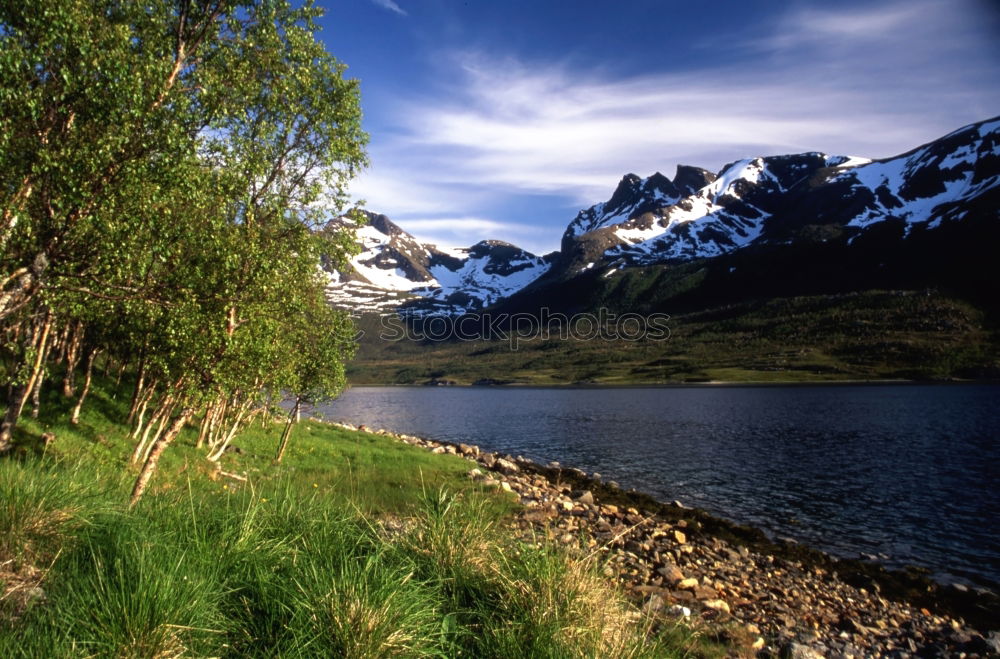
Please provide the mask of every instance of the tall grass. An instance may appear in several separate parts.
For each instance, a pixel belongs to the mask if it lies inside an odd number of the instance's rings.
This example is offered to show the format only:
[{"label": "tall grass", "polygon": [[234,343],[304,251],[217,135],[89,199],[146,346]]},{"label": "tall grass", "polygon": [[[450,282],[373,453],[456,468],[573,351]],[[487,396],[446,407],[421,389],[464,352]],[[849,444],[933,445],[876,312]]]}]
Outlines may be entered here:
[{"label": "tall grass", "polygon": [[[79,429],[48,422],[59,438],[60,453],[0,460],[0,657],[635,657],[691,655],[691,633],[646,617],[623,599],[592,562],[515,540],[508,526],[513,503],[500,492],[482,490],[462,477],[467,465],[452,456],[437,456],[382,438],[312,423],[301,426],[284,465],[271,467],[269,450],[281,428],[258,428],[247,434],[240,457],[227,456],[227,469],[246,471],[247,484],[210,481],[184,437],[158,477],[156,490],[131,511],[125,505],[129,474],[121,457],[128,445],[105,418],[85,418]],[[718,649],[700,644],[695,654],[712,654]],[[96,428],[106,437],[95,444]]]}]

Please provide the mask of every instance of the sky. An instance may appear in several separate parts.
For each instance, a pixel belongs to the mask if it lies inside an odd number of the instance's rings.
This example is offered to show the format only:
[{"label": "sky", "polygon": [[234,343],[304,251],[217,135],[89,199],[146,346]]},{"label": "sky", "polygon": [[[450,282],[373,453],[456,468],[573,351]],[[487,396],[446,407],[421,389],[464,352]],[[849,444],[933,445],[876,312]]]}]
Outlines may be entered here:
[{"label": "sky", "polygon": [[351,194],[422,240],[445,246],[468,246],[482,239],[502,239],[539,254],[557,249],[563,231],[579,210],[608,199],[625,173],[647,176],[658,171],[672,178],[679,163],[716,171],[741,158],[810,151],[877,158],[897,155],[975,121],[1000,115],[1000,3],[995,0],[744,1],[704,3],[638,0],[316,0],[326,11],[319,35],[329,51],[348,66],[346,76],[359,79],[371,165],[351,186]]}]

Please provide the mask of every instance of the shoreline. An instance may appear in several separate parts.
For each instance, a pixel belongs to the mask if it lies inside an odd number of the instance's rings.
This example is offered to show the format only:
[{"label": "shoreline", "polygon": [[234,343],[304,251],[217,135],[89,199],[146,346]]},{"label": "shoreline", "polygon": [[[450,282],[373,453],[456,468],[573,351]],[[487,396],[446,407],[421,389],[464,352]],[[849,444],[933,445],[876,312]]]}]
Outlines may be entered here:
[{"label": "shoreline", "polygon": [[516,382],[483,384],[437,383],[353,383],[347,388],[434,388],[457,389],[655,389],[718,388],[779,388],[857,386],[875,387],[890,386],[947,386],[1000,385],[1000,379],[993,378],[975,379],[915,380],[909,379],[839,380],[740,381],[720,381],[661,383],[582,383],[548,384],[522,383]]},{"label": "shoreline", "polygon": [[917,567],[893,571],[877,563],[841,558],[793,541],[771,540],[762,530],[731,522],[677,502],[667,504],[639,491],[625,491],[580,470],[553,463],[544,466],[522,457],[481,451],[478,447],[328,421],[333,425],[383,436],[439,453],[450,453],[475,463],[468,475],[471,480],[512,493],[523,507],[514,524],[524,539],[534,541],[541,535],[546,542],[601,554],[607,576],[614,576],[627,593],[643,608],[698,619],[710,625],[738,624],[752,640],[751,650],[775,654],[799,649],[825,656],[908,656],[925,651],[943,655],[1000,656],[1000,597],[992,590],[941,584]]}]

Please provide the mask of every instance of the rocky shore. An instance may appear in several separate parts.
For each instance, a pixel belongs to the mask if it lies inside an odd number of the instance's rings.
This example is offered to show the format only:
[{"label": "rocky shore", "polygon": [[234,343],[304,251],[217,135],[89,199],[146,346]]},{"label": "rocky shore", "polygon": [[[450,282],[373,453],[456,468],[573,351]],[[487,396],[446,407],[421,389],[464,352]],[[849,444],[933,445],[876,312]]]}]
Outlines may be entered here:
[{"label": "rocky shore", "polygon": [[870,562],[842,560],[789,541],[773,543],[759,530],[736,525],[675,502],[666,505],[638,492],[621,490],[615,483],[555,463],[540,465],[524,458],[480,451],[478,447],[437,441],[379,430],[370,431],[439,453],[451,453],[472,461],[468,477],[485,485],[501,488],[516,495],[523,507],[513,525],[525,540],[554,542],[591,556],[601,556],[606,575],[617,578],[627,592],[645,609],[667,617],[678,617],[728,639],[740,655],[811,657],[1000,657],[1000,598],[993,592],[937,584],[918,571],[890,571]]}]

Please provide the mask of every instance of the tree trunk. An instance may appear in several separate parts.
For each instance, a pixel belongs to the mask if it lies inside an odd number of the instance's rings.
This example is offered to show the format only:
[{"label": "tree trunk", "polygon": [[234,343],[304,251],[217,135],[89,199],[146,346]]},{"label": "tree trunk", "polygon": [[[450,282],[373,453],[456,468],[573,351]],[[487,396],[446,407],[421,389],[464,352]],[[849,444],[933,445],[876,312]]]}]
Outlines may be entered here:
[{"label": "tree trunk", "polygon": [[127,424],[131,424],[135,417],[139,407],[144,388],[146,372],[146,361],[143,356],[140,361],[137,379],[130,406],[130,410],[126,422]]},{"label": "tree trunk", "polygon": [[29,300],[36,294],[39,287],[38,278],[33,268],[21,268],[5,278],[3,285],[5,289],[7,284],[13,282],[13,286],[5,290],[0,289],[0,320],[3,320],[20,308],[26,305]]},{"label": "tree trunk", "polygon": [[46,310],[42,326],[36,334],[37,339],[33,343],[36,351],[35,358],[27,383],[22,386],[16,386],[12,388],[9,404],[0,427],[0,454],[7,452],[12,448],[12,439],[13,431],[29,396],[38,382],[43,363],[52,322],[50,314]]},{"label": "tree trunk", "polygon": [[44,369],[42,369],[34,386],[32,392],[32,404],[31,417],[34,419],[38,419],[40,412],[40,397],[45,375]]},{"label": "tree trunk", "polygon": [[301,403],[301,397],[297,397],[294,407],[290,413],[280,441],[275,460],[276,463],[280,463],[288,445],[293,425],[298,422],[300,413]]},{"label": "tree trunk", "polygon": [[[130,459],[131,464],[136,464],[144,460],[152,446],[160,436],[174,408],[176,401],[173,395],[166,394],[157,406],[145,427],[139,426],[136,430],[142,429],[141,437],[136,444]],[[156,432],[150,438],[150,432],[157,426]]]},{"label": "tree trunk", "polygon": [[185,407],[174,419],[169,428],[154,444],[135,482],[131,495],[129,504],[130,508],[135,506],[145,491],[163,453],[169,445],[176,437],[195,411],[192,407]]},{"label": "tree trunk", "polygon": [[196,442],[196,449],[201,449],[204,445],[208,432],[214,408],[214,404],[209,404],[206,408],[200,425],[199,432]]},{"label": "tree trunk", "polygon": [[245,419],[250,420],[246,416],[253,401],[249,400],[237,408],[235,418],[232,425],[226,434],[214,449],[207,457],[210,462],[216,462],[220,459],[236,435]]},{"label": "tree trunk", "polygon": [[87,357],[84,385],[79,398],[72,412],[70,420],[71,424],[76,425],[79,423],[79,418],[82,407],[91,385],[93,366],[100,349],[94,348],[89,353]]},{"label": "tree trunk", "polygon": [[79,320],[74,326],[67,353],[66,362],[66,370],[63,382],[63,395],[68,398],[74,397],[75,393],[75,372],[80,360],[81,354],[82,341],[84,333],[83,323]]}]

